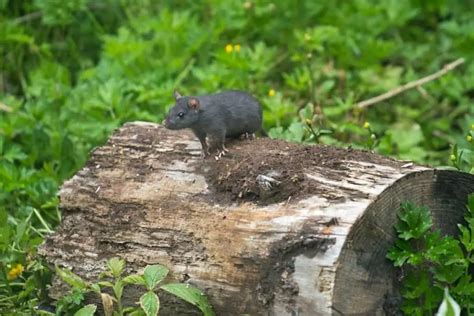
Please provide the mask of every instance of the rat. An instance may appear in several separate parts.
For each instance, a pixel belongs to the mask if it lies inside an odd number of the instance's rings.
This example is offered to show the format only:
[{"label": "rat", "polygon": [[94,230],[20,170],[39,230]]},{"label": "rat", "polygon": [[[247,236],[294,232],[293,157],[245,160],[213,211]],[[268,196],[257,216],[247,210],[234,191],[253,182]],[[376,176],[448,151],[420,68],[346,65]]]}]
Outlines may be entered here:
[{"label": "rat", "polygon": [[174,90],[175,105],[170,109],[164,122],[165,127],[172,130],[177,130],[186,128],[190,128],[198,138],[202,146],[202,157],[210,155],[206,137],[215,142],[217,149],[217,154],[216,159],[218,159],[228,151],[225,145],[225,141],[226,137],[237,137],[252,134],[260,129],[262,124],[262,108],[258,101],[251,95],[242,91],[232,90],[209,95],[193,96],[183,96]]}]

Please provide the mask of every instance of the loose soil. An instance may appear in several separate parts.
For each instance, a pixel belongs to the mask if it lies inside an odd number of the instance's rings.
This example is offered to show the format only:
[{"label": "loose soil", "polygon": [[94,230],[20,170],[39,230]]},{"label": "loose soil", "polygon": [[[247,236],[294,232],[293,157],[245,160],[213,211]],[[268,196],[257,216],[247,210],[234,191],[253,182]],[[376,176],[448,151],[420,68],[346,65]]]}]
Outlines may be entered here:
[{"label": "loose soil", "polygon": [[[230,153],[217,161],[212,156],[207,158],[204,164],[207,180],[216,193],[223,198],[235,201],[251,201],[264,205],[289,200],[300,199],[306,196],[318,194],[330,199],[336,199],[340,196],[333,194],[326,186],[318,185],[318,181],[308,178],[305,174],[319,166],[318,172],[332,181],[339,181],[347,178],[350,171],[349,160],[398,167],[404,163],[380,156],[371,152],[352,149],[339,148],[322,145],[304,145],[266,138],[260,138],[252,140],[235,140],[226,142]],[[273,183],[271,189],[265,189],[261,182],[256,180],[259,175],[267,176],[277,180],[278,184]],[[353,191],[354,195],[361,194],[357,191]]]}]

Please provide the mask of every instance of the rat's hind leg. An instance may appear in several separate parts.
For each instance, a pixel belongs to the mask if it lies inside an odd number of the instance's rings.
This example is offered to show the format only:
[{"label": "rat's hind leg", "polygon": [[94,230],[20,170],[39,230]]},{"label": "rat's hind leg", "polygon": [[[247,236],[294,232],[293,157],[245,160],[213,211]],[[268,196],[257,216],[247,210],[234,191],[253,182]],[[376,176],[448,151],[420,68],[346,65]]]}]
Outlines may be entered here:
[{"label": "rat's hind leg", "polygon": [[225,131],[221,131],[223,132],[219,132],[219,134],[215,135],[215,140],[217,149],[217,153],[215,157],[216,159],[217,160],[218,160],[228,152],[230,151],[225,147],[225,139],[226,135]]}]

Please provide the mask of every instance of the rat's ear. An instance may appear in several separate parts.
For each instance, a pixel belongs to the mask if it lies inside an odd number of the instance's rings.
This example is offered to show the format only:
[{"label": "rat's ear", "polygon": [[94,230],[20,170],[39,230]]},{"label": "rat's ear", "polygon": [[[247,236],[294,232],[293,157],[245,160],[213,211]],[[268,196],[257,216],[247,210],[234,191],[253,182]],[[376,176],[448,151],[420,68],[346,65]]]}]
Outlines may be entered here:
[{"label": "rat's ear", "polygon": [[182,97],[180,93],[176,90],[175,90],[173,94],[173,95],[175,99],[176,100],[177,100]]},{"label": "rat's ear", "polygon": [[200,105],[199,100],[195,98],[189,98],[188,101],[188,106],[189,108],[194,110],[198,110]]}]

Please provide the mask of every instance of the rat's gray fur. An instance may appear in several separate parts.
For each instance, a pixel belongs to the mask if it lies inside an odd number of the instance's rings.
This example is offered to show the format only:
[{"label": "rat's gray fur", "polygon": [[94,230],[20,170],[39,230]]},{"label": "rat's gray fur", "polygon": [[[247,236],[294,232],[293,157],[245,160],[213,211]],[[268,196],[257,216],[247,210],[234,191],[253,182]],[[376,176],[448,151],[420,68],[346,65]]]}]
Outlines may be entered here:
[{"label": "rat's gray fur", "polygon": [[206,139],[208,137],[215,141],[220,154],[226,151],[224,144],[226,137],[237,137],[243,134],[252,134],[260,129],[262,122],[262,109],[258,101],[248,93],[241,91],[231,90],[210,95],[194,96],[182,96],[175,91],[174,96],[176,100],[176,104],[170,110],[165,121],[165,126],[170,129],[176,130],[186,128],[190,128],[199,139],[202,145],[204,155],[208,154]]}]

